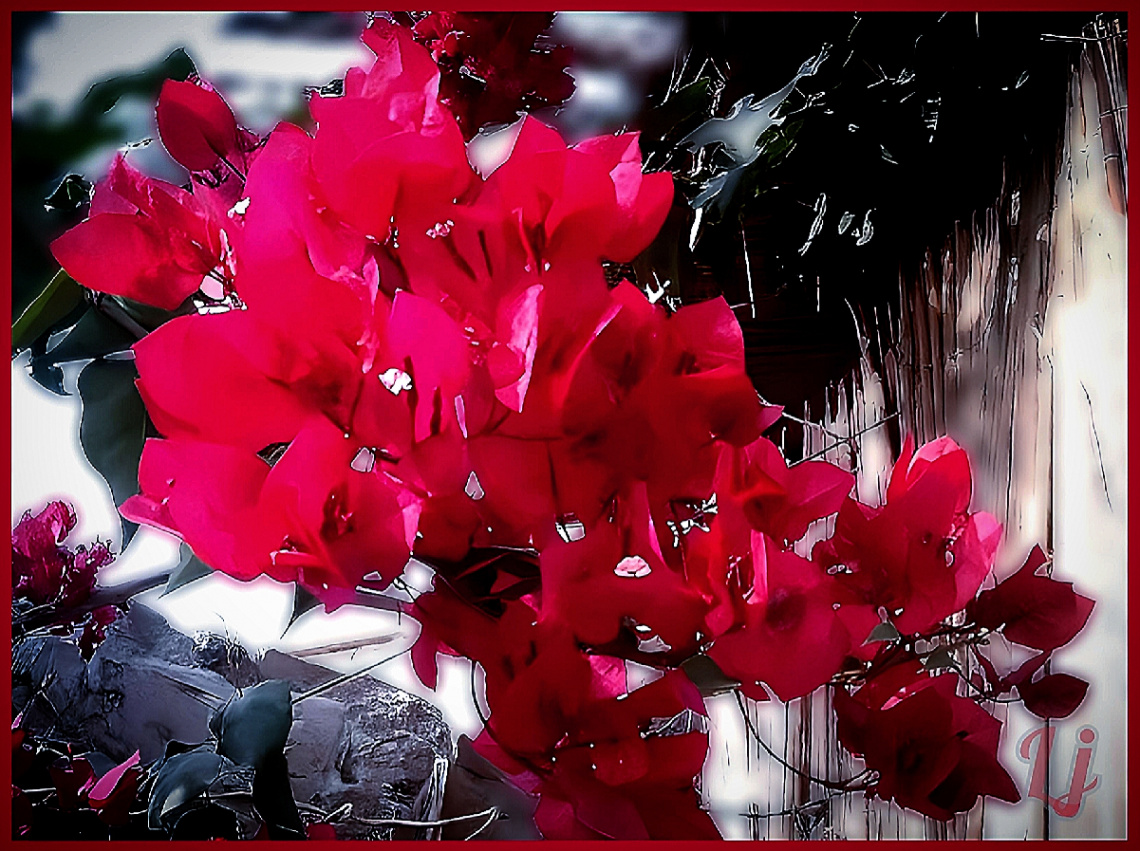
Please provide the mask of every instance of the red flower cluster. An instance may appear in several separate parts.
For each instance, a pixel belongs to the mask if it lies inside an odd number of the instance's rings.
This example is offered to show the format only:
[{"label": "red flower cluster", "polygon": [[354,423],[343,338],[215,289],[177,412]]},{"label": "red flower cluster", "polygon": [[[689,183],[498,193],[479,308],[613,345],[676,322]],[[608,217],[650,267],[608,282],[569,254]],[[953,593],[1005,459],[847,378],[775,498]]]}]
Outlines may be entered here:
[{"label": "red flower cluster", "polygon": [[981,794],[1016,803],[1021,794],[997,759],[1001,723],[973,700],[956,695],[957,674],[930,677],[920,666],[901,665],[868,682],[852,696],[842,689],[836,690],[834,702],[840,739],[847,749],[863,757],[868,767],[878,773],[869,793],[943,821],[971,808]]},{"label": "red flower cluster", "polygon": [[119,610],[114,606],[103,606],[88,612],[76,612],[75,608],[86,602],[95,586],[97,571],[115,558],[106,545],[98,541],[89,547],[82,545],[72,550],[62,544],[76,525],[77,517],[71,507],[61,500],[49,504],[36,515],[26,511],[12,532],[12,592],[14,610],[21,601],[25,605],[51,607],[54,615],[48,619],[54,627],[68,632],[81,625],[80,647],[85,658],[90,658],[96,645],[102,641],[107,627],[116,619]]},{"label": "red flower cluster", "polygon": [[967,512],[972,490],[969,461],[965,452],[947,437],[931,442],[915,452],[913,440],[908,438],[891,477],[884,507],[874,510],[848,499],[839,512],[834,537],[816,547],[815,558],[826,567],[840,569],[836,578],[860,600],[888,611],[896,628],[904,634],[921,633],[962,608],[974,597],[992,566],[1002,528],[990,514]]},{"label": "red flower cluster", "polygon": [[[916,693],[896,704],[871,698],[883,648],[866,642],[885,614],[904,635],[925,634],[971,603],[991,567],[1001,530],[990,515],[971,512],[967,454],[948,439],[903,449],[882,508],[850,499],[852,474],[818,460],[792,464],[762,434],[781,414],[760,401],[744,369],[743,332],[723,298],[668,311],[629,283],[608,287],[601,261],[630,262],[655,237],[674,198],[670,174],[644,174],[635,134],[599,137],[569,148],[557,132],[528,117],[519,123],[509,156],[485,178],[473,171],[435,60],[400,26],[378,19],[363,34],[377,61],[347,74],[342,95],[314,95],[315,136],[283,123],[260,145],[241,130],[221,99],[201,82],[167,85],[158,104],[159,131],[170,153],[194,174],[191,193],[144,178],[120,159],[97,192],[90,219],[55,243],[58,258],[81,284],[167,307],[192,296],[198,312],[169,320],[135,346],[139,388],[162,439],[148,440],[138,474],[142,493],[121,506],[126,517],[172,531],[213,567],[243,580],[264,574],[305,587],[332,609],[355,598],[357,586],[387,587],[413,556],[436,567],[435,585],[410,608],[424,627],[412,655],[423,682],[434,686],[437,652],[462,654],[483,667],[490,717],[476,747],[524,788],[541,794],[537,824],[547,837],[677,838],[717,835],[692,786],[708,749],[700,693],[676,666],[703,652],[755,699],[802,697],[853,666],[872,680],[852,696],[836,696],[845,742],[879,772],[878,793],[938,817],[969,807],[980,793],[1010,797],[1008,778],[995,761],[997,725],[975,702],[955,696],[951,678],[902,684]],[[1043,637],[1004,584],[977,599],[975,626]],[[814,523],[838,511],[835,534],[805,559],[791,550]],[[662,678],[631,691],[626,684],[627,660],[662,669]],[[454,20],[438,18],[436,53],[453,51]]]}]

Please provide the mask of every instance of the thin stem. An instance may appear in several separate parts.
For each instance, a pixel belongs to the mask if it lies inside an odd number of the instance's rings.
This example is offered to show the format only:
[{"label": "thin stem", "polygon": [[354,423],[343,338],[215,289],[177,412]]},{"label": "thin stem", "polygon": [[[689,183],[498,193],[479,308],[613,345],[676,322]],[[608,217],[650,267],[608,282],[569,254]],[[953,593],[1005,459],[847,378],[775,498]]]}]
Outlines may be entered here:
[{"label": "thin stem", "polygon": [[104,588],[98,588],[82,603],[61,609],[51,605],[46,611],[42,606],[15,616],[12,621],[13,627],[25,627],[30,630],[56,623],[62,619],[75,620],[76,616],[84,614],[107,605],[121,605],[136,595],[164,584],[169,580],[171,571],[166,571],[146,577],[142,577],[123,584]]},{"label": "thin stem", "polygon": [[[740,813],[739,815],[748,819],[765,819],[792,816],[804,811],[812,809],[855,790],[845,790],[843,791],[835,791],[820,798],[782,811],[765,813]],[[868,774],[871,770],[866,770],[861,774]]]},{"label": "thin stem", "polygon": [[398,653],[393,654],[368,665],[356,671],[343,674],[292,699],[291,704],[295,705],[304,700],[317,695],[329,689],[336,687],[361,676],[379,666],[404,654],[408,650],[403,650]]},{"label": "thin stem", "polygon": [[736,690],[734,694],[749,733],[753,736],[770,757],[795,774],[809,781],[817,784],[825,788],[845,792],[859,791],[867,786],[853,785],[868,773],[868,770],[842,781],[834,781],[818,778],[793,766],[784,760],[765,742],[756,729],[748,715],[740,692]]},{"label": "thin stem", "polygon": [[[489,818],[484,826],[500,816],[501,812],[498,808],[493,806],[486,810],[471,814],[440,819],[423,821],[419,820],[394,818],[380,818],[376,819],[350,814],[349,819],[371,826],[438,827],[468,821],[475,818]],[[473,836],[484,828],[480,828]]]},{"label": "thin stem", "polygon": [[117,302],[110,298],[99,296],[94,301],[95,308],[138,339],[143,339],[149,332],[126,312]]},{"label": "thin stem", "polygon": [[380,645],[388,643],[396,639],[398,635],[387,634],[366,638],[291,651],[290,655],[299,658],[324,655],[367,647]]},{"label": "thin stem", "polygon": [[224,155],[220,157],[221,162],[233,172],[243,184],[247,181],[245,175],[236,168]]},{"label": "thin stem", "polygon": [[399,612],[405,614],[410,614],[408,601],[404,601],[389,597],[382,593],[363,587],[357,587],[355,597],[350,603],[382,610]]},{"label": "thin stem", "polygon": [[826,447],[789,464],[789,468],[801,463],[820,457],[833,450],[841,446],[846,445],[856,438],[883,425],[896,417],[900,416],[900,412],[896,412],[858,431],[851,434],[830,446]]}]

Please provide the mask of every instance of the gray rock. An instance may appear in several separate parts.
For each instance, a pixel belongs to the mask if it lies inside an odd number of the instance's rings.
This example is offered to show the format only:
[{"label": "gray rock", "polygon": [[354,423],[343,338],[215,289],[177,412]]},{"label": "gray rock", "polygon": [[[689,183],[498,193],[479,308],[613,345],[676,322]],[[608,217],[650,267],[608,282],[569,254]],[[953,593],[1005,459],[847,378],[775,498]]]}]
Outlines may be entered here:
[{"label": "gray rock", "polygon": [[138,750],[144,763],[161,757],[169,739],[196,744],[208,738],[208,715],[235,691],[223,677],[209,670],[194,667],[189,659],[193,641],[169,628],[162,616],[138,603],[109,629],[107,637],[86,666],[73,643],[57,636],[35,637],[19,644],[13,658],[13,704],[16,709],[26,706],[24,724],[30,731],[81,744],[121,762]]},{"label": "gray rock", "polygon": [[[73,642],[54,636],[30,638],[16,647],[13,656],[13,707],[25,711],[24,728],[102,752],[121,762],[138,750],[144,764],[161,757],[169,739],[195,744],[209,740],[209,716],[236,692],[224,673],[244,687],[260,680],[287,679],[295,695],[336,679],[340,673],[271,650],[256,663],[225,639],[186,636],[174,630],[154,611],[134,602],[126,616],[118,620],[86,666]],[[451,736],[440,711],[421,699],[366,675],[296,703],[286,752],[294,798],[328,813],[350,803],[352,815],[366,819],[419,818],[439,814],[441,789],[436,788],[454,754]],[[336,824],[340,838],[389,838],[392,828],[349,819]]]},{"label": "gray rock", "polygon": [[[300,702],[286,751],[295,798],[327,812],[351,803],[353,815],[370,819],[419,818],[433,810],[432,802],[419,795],[439,759],[451,761],[453,754],[452,738],[439,710],[419,698],[373,678],[364,675]],[[289,680],[295,691],[306,691],[336,678],[339,673],[271,650],[258,663],[263,677]],[[337,825],[338,837],[351,839],[387,837],[391,831],[351,820]]]}]

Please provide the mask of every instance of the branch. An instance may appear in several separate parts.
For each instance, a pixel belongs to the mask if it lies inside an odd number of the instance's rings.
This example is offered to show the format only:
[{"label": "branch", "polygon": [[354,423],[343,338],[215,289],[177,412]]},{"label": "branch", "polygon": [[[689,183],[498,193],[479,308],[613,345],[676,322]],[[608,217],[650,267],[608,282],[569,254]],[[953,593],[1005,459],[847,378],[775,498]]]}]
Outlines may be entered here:
[{"label": "branch", "polygon": [[735,692],[736,700],[749,733],[754,737],[771,758],[787,769],[799,776],[822,787],[842,792],[853,792],[866,788],[865,782],[861,785],[855,785],[868,774],[868,770],[842,781],[833,781],[815,777],[793,766],[778,756],[763,739],[753,725],[746,711],[742,696],[739,692]]},{"label": "branch", "polygon": [[354,640],[291,651],[290,655],[299,658],[324,655],[389,643],[399,636],[388,634]]},{"label": "branch", "polygon": [[66,620],[74,621],[78,616],[108,605],[122,605],[136,595],[167,583],[172,572],[168,570],[146,577],[142,577],[120,585],[95,589],[85,601],[76,605],[60,608],[56,606],[40,607],[14,616],[12,622],[13,627],[23,627],[25,632],[39,627],[53,625]]}]

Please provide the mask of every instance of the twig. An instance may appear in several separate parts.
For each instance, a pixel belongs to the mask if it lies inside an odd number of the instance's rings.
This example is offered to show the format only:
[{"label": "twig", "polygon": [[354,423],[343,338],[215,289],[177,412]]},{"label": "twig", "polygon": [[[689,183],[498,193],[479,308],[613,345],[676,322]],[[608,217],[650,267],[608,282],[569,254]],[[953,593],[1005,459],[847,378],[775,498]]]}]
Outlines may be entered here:
[{"label": "twig", "polygon": [[42,607],[14,616],[12,622],[13,627],[25,627],[29,630],[55,623],[62,617],[74,620],[74,617],[108,605],[120,605],[136,595],[164,584],[169,580],[172,571],[167,571],[139,578],[123,584],[104,588],[98,588],[82,603],[61,609],[51,605],[46,610]]},{"label": "twig", "polygon": [[222,163],[230,169],[239,179],[244,184],[246,181],[246,176],[233,165],[226,156],[221,156],[220,159]]},{"label": "twig", "polygon": [[493,806],[486,810],[476,813],[465,815],[425,821],[409,819],[391,818],[382,818],[376,819],[350,814],[348,818],[370,826],[391,826],[422,827],[426,828],[443,826],[466,821],[476,818],[488,818],[487,822],[471,837],[475,835],[501,814],[501,810]]},{"label": "twig", "polygon": [[382,610],[393,611],[408,614],[408,601],[399,600],[388,596],[380,592],[363,587],[358,587],[351,604],[359,605]]},{"label": "twig", "polygon": [[853,792],[865,788],[865,786],[852,785],[868,774],[868,769],[844,781],[832,781],[815,777],[793,766],[781,758],[763,739],[753,725],[748,715],[740,692],[734,692],[737,703],[748,730],[770,757],[795,774],[811,782],[816,783],[824,788],[836,790],[842,792]]},{"label": "twig", "polygon": [[821,456],[841,446],[846,445],[856,438],[870,431],[883,425],[889,421],[899,416],[901,412],[895,412],[872,424],[860,430],[849,435],[836,443],[815,452],[789,464],[789,467],[793,467],[799,464]]},{"label": "twig", "polygon": [[119,304],[112,299],[100,296],[94,302],[95,308],[138,339],[144,338],[149,332],[126,312]]},{"label": "twig", "polygon": [[386,644],[396,639],[396,635],[389,634],[366,638],[291,651],[290,655],[299,658],[324,655],[371,646]]},{"label": "twig", "polygon": [[363,675],[369,671],[404,654],[408,650],[403,650],[398,653],[393,654],[368,665],[361,669],[341,675],[328,682],[313,688],[292,699],[291,704],[294,705],[306,699],[317,695],[327,690],[338,686]]}]

